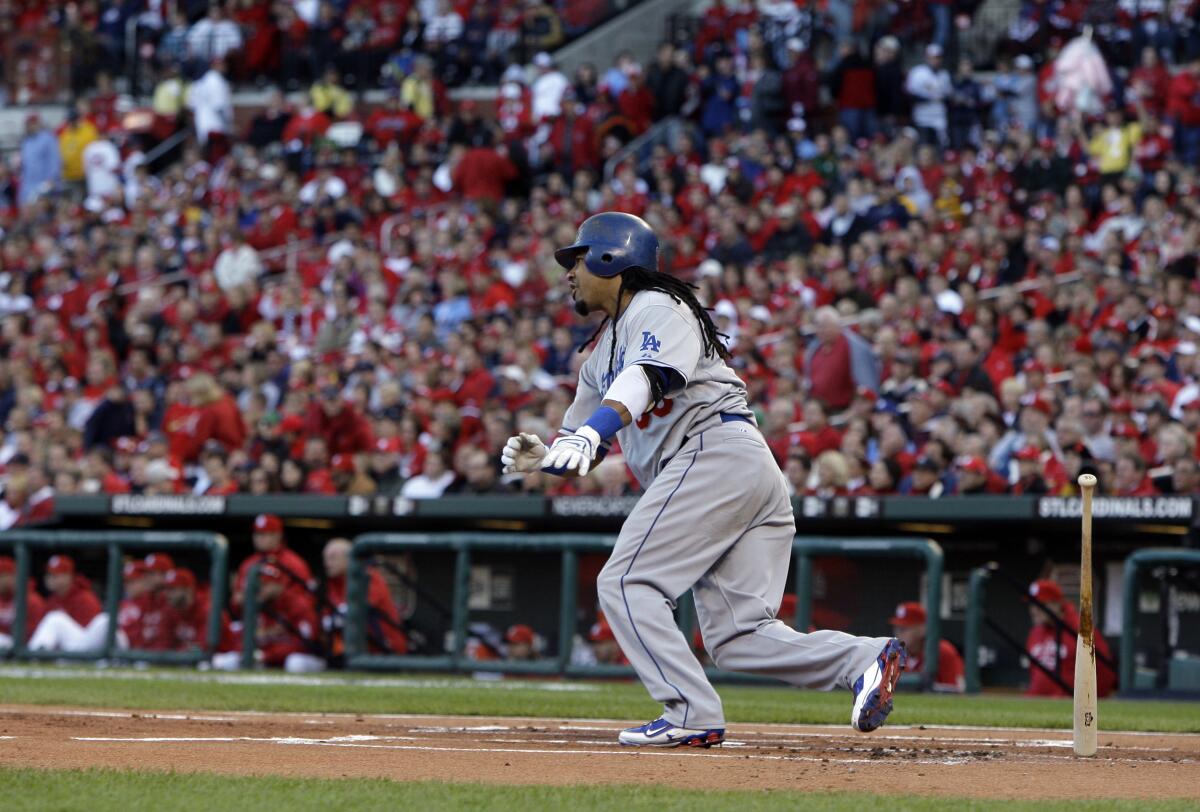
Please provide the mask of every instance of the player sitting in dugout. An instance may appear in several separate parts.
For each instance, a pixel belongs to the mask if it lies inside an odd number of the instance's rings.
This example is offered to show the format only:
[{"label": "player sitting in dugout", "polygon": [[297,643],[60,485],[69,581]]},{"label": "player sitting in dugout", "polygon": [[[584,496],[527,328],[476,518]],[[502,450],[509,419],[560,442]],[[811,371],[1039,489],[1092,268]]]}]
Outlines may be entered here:
[{"label": "player sitting in dugout", "polygon": [[[926,644],[927,616],[925,608],[918,602],[911,601],[899,604],[889,622],[893,628],[893,635],[905,644],[908,656],[904,671],[920,673],[924,670],[923,658]],[[956,648],[948,640],[940,639],[938,646],[938,668],[932,683],[933,690],[943,692],[963,692],[965,688],[965,676],[963,660]]]},{"label": "player sitting in dugout", "polygon": [[259,562],[270,562],[285,570],[284,576],[287,580],[287,590],[301,594],[307,594],[306,585],[310,590],[315,583],[310,569],[304,559],[286,546],[283,521],[277,516],[272,514],[261,514],[254,520],[252,540],[255,552],[241,563],[237,572],[231,597],[231,606],[236,612],[240,608],[246,579],[251,568]]},{"label": "player sitting in dugout", "polygon": [[[323,560],[325,571],[325,601],[321,609],[322,628],[329,637],[330,651],[334,657],[344,654],[343,630],[347,613],[347,576],[352,548],[351,542],[344,538],[336,538],[327,542],[323,550]],[[400,615],[389,588],[381,573],[373,565],[366,568],[368,578],[367,601],[368,606],[367,629],[368,650],[372,653],[405,654],[408,649],[408,640],[400,625]]]},{"label": "player sitting in dugout", "polygon": [[88,578],[76,571],[74,560],[69,555],[55,554],[48,561],[44,576],[44,585],[48,593],[45,603],[46,612],[29,640],[29,649],[37,651],[85,652],[99,650],[104,646],[107,638],[109,620]]},{"label": "player sitting in dugout", "polygon": [[[0,650],[10,648],[13,644],[13,627],[16,611],[16,561],[10,556],[0,556]],[[26,591],[26,633],[26,643],[46,612],[43,598],[37,593],[35,580],[30,577]]]},{"label": "player sitting in dugout", "polygon": [[[1060,628],[1045,611],[1031,601],[1029,607],[1032,626],[1024,647],[1040,665],[1054,673],[1057,664],[1057,674],[1068,687],[1073,689],[1074,681],[1076,646],[1079,623],[1079,615],[1072,602],[1064,597],[1060,584],[1048,579],[1039,579],[1030,586],[1029,595],[1057,612],[1069,629]],[[1072,696],[1032,661],[1029,665],[1030,681],[1027,695],[1058,697]],[[1105,697],[1112,693],[1117,685],[1116,673],[1098,657],[1096,677],[1097,697]],[[1097,628],[1095,632],[1095,649],[1097,654],[1112,659],[1111,650]]]},{"label": "player sitting in dugout", "polygon": [[[290,673],[304,673],[324,670],[326,664],[317,639],[318,621],[312,593],[294,589],[290,578],[275,564],[264,564],[259,571],[259,612],[256,633],[255,661],[259,666],[280,667]],[[222,670],[236,670],[241,667],[242,629],[240,624],[232,624],[233,650],[215,654],[212,661],[213,667]]]}]

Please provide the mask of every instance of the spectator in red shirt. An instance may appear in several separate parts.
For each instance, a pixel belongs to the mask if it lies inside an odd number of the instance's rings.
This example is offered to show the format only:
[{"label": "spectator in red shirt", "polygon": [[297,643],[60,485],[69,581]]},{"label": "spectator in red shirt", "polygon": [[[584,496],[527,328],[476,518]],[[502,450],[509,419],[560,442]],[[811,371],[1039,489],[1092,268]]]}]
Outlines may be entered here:
[{"label": "spectator in red shirt", "polygon": [[370,425],[353,404],[344,399],[342,389],[335,383],[327,383],[320,388],[318,400],[310,405],[307,420],[307,428],[310,436],[323,438],[330,454],[351,454],[369,452],[374,447],[374,438]]},{"label": "spectator in red shirt", "polygon": [[240,606],[245,586],[245,580],[253,566],[260,562],[276,563],[296,577],[289,580],[290,588],[302,596],[311,599],[305,585],[314,585],[312,573],[304,559],[285,546],[282,519],[272,514],[260,514],[254,521],[252,538],[255,552],[240,564],[235,580],[231,602],[234,607]]},{"label": "spectator in red shirt", "polygon": [[[336,656],[344,653],[343,632],[347,610],[347,577],[352,549],[352,543],[343,537],[328,541],[323,550],[325,574],[326,603],[322,608],[322,628],[328,634],[331,654]],[[406,654],[408,647],[407,637],[400,627],[400,615],[387,584],[376,567],[368,567],[367,630],[368,649],[373,653]]]},{"label": "spectator in red shirt", "polygon": [[846,408],[854,397],[857,387],[861,386],[878,393],[880,384],[880,362],[871,345],[852,331],[842,328],[839,313],[833,307],[821,307],[814,316],[816,340],[811,342],[805,355],[805,368],[809,383],[809,395],[819,400],[834,411]]},{"label": "spectator in red shirt", "polygon": [[1193,166],[1200,162],[1200,53],[1196,53],[1190,64],[1175,74],[1169,85],[1167,105],[1167,115],[1173,120],[1176,132],[1176,148],[1179,153],[1179,157],[1185,164]]},{"label": "spectator in red shirt", "polygon": [[[10,648],[13,644],[13,624],[15,620],[16,569],[15,560],[8,556],[0,556],[0,650]],[[37,592],[31,579],[26,592],[26,641],[30,638],[33,631],[40,622],[45,612],[44,602]]]},{"label": "spectator in red shirt", "polygon": [[[927,626],[927,612],[920,602],[911,601],[899,604],[889,622],[893,628],[893,635],[905,644],[907,655],[905,672],[923,673]],[[965,690],[965,675],[963,659],[951,642],[941,638],[938,645],[938,670],[933,676],[932,684],[935,691],[961,693]]]},{"label": "spectator in red shirt", "polygon": [[29,649],[37,651],[55,650],[69,652],[82,652],[99,650],[106,643],[108,629],[108,618],[87,577],[76,572],[74,561],[69,556],[58,554],[51,556],[47,563],[44,580],[49,596],[46,601],[46,612],[29,641]]},{"label": "spectator in red shirt", "polygon": [[[1029,669],[1031,683],[1026,691],[1027,695],[1056,697],[1070,696],[1069,691],[1064,691],[1043,669],[1056,673],[1070,689],[1074,683],[1075,658],[1079,619],[1075,606],[1064,597],[1061,587],[1053,580],[1039,579],[1030,586],[1030,595],[1052,609],[1058,609],[1067,629],[1060,629],[1045,611],[1031,602],[1029,608],[1032,625],[1024,647],[1042,668],[1031,662]],[[1100,698],[1111,694],[1117,683],[1116,673],[1097,658],[1097,693]],[[1111,659],[1111,650],[1098,630],[1094,630],[1095,652]]]},{"label": "spectator in red shirt", "polygon": [[505,147],[495,147],[490,142],[482,146],[463,149],[451,173],[451,178],[455,189],[467,200],[483,203],[497,204],[504,198],[506,185],[518,177],[518,169],[509,157]]},{"label": "spectator in red shirt", "polygon": [[1147,474],[1146,463],[1141,455],[1134,453],[1123,453],[1117,457],[1114,474],[1113,491],[1114,496],[1133,496],[1137,497],[1158,495],[1158,491]]}]

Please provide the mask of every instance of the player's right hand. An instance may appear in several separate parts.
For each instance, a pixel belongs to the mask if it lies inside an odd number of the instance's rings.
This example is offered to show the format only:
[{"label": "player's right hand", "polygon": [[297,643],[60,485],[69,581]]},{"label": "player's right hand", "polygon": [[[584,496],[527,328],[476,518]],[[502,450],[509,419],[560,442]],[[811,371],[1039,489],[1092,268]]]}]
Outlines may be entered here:
[{"label": "player's right hand", "polygon": [[549,451],[540,438],[530,433],[521,433],[515,436],[510,437],[501,453],[501,459],[504,474],[519,473],[529,473],[540,469],[544,458]]}]

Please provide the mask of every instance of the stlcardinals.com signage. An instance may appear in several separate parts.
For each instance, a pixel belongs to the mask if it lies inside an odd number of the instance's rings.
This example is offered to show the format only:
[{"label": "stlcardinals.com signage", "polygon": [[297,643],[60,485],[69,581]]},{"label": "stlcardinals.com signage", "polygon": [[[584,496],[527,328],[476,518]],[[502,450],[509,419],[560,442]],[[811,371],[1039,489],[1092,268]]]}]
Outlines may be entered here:
[{"label": "stlcardinals.com signage", "polygon": [[226,512],[226,498],[219,496],[176,495],[117,495],[112,497],[109,511],[114,514],[135,515],[220,515]]},{"label": "stlcardinals.com signage", "polygon": [[[1169,497],[1096,497],[1093,502],[1093,518],[1100,519],[1166,520],[1185,521],[1192,519],[1194,507],[1192,497],[1173,496]],[[1082,511],[1082,500],[1077,497],[1043,497],[1038,500],[1037,518],[1061,519],[1080,518]]]}]

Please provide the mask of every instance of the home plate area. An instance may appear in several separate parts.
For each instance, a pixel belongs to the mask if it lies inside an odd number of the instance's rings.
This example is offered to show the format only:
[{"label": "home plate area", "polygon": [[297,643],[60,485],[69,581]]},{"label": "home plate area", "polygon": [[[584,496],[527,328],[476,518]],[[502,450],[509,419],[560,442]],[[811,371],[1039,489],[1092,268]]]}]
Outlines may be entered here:
[{"label": "home plate area", "polygon": [[652,784],[704,789],[769,789],[884,792],[1017,799],[1128,798],[1193,798],[1200,783],[1200,735],[1120,733],[1102,734],[1100,754],[1092,759],[1074,757],[1069,732],[1022,729],[888,726],[872,734],[855,734],[847,728],[798,725],[733,725],[726,745],[706,750],[625,748],[616,744],[616,733],[637,721],[536,719],[389,715],[142,712],[0,706],[0,766],[47,768],[100,767],[302,777],[363,777],[409,780],[473,781],[512,784]]}]

